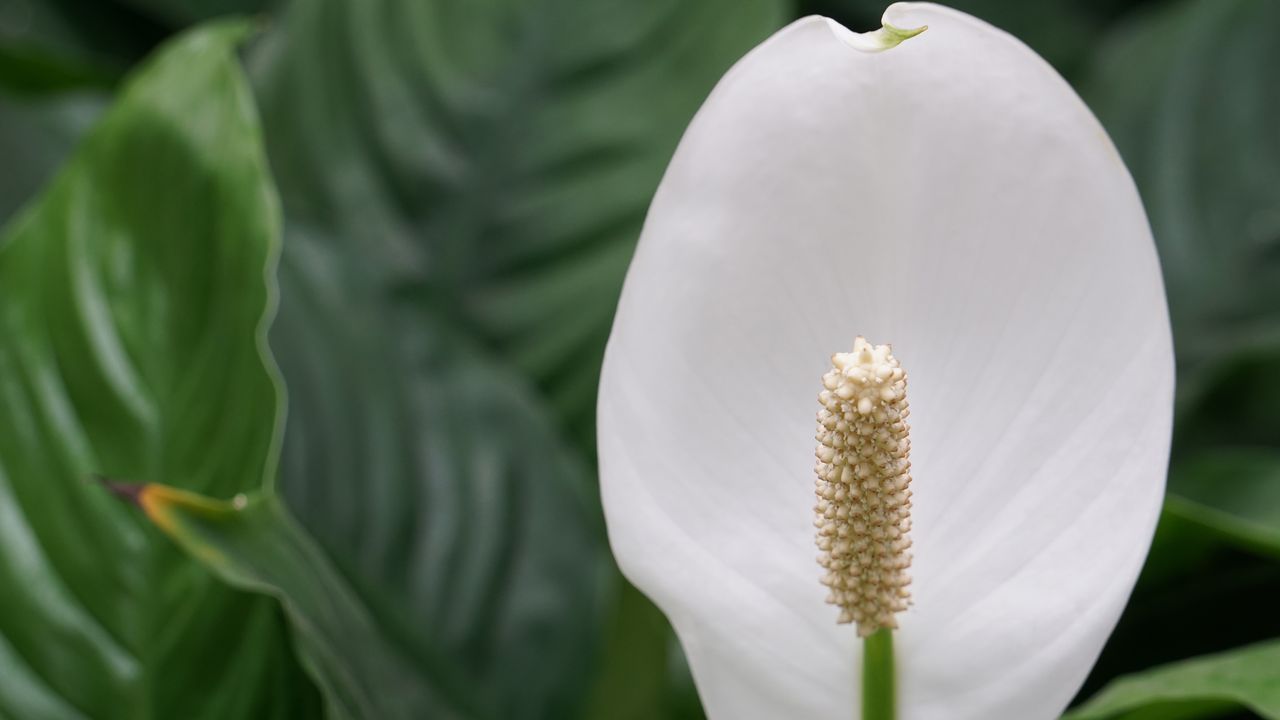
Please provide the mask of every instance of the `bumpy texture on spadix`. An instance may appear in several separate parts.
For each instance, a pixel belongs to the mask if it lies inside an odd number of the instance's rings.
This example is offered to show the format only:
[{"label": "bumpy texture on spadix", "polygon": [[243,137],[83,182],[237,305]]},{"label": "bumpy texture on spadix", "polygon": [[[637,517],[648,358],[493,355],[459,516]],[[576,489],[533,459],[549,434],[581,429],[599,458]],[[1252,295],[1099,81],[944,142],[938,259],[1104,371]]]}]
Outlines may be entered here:
[{"label": "bumpy texture on spadix", "polygon": [[836,353],[832,358],[833,367],[824,375],[817,424],[815,525],[820,564],[827,571],[820,581],[830,589],[826,602],[840,607],[838,623],[856,623],[859,636],[866,637],[881,628],[897,628],[896,614],[907,609],[910,561],[910,445],[906,393],[907,377],[888,345],[872,346],[864,337],[857,337],[850,353]]}]

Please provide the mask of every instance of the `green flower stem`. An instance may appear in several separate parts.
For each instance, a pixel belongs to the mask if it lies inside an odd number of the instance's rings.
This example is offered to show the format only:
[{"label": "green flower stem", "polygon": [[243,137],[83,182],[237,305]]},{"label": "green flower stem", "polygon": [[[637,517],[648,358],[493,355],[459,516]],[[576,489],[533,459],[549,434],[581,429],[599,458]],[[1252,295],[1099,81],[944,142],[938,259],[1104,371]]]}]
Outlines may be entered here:
[{"label": "green flower stem", "polygon": [[896,691],[895,668],[892,635],[888,628],[882,628],[863,640],[862,696],[862,720],[896,720]]}]

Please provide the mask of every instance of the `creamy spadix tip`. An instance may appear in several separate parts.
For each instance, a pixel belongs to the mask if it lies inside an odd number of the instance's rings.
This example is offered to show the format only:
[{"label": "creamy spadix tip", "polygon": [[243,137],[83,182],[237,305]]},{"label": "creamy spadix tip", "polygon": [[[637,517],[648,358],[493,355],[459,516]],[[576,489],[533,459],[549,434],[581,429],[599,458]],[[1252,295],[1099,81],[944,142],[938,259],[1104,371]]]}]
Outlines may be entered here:
[{"label": "creamy spadix tip", "polygon": [[860,636],[867,637],[880,628],[897,628],[896,615],[909,607],[910,527],[910,449],[906,373],[888,345],[874,345],[858,336],[851,351],[833,354],[831,367],[822,378],[817,425],[815,526],[819,565],[826,570],[820,580],[829,590],[827,602],[840,608],[837,623],[855,623]]}]

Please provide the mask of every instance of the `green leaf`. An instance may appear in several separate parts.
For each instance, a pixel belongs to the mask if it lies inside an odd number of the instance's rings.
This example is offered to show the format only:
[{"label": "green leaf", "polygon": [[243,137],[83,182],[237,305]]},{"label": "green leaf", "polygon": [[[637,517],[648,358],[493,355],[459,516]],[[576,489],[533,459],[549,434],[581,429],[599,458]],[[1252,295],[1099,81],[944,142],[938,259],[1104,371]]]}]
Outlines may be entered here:
[{"label": "green leaf", "polygon": [[156,479],[208,493],[229,494],[258,485],[275,462],[277,394],[261,353],[271,295],[263,276],[277,252],[278,210],[266,169],[252,99],[233,54],[246,26],[230,22],[194,32],[169,45],[127,84],[120,98],[45,192],[0,238],[0,483],[0,716],[22,718],[305,717],[315,698],[289,651],[277,608],[261,599],[226,589],[164,538],[85,480],[93,473]]},{"label": "green leaf", "polygon": [[1064,716],[1064,720],[1184,720],[1219,717],[1234,710],[1246,710],[1268,719],[1280,718],[1280,641],[1272,640],[1232,651],[1174,663],[1125,677],[1115,681],[1092,699]]},{"label": "green leaf", "polygon": [[1280,112],[1280,84],[1275,82],[1274,69],[1280,65],[1280,44],[1275,42],[1275,29],[1280,26],[1280,4],[1263,0],[1189,0],[1160,8],[1116,35],[1098,61],[1084,94],[1115,142],[1135,178],[1151,220],[1168,291],[1181,382],[1188,381],[1207,364],[1247,347],[1280,340],[1280,135],[1273,120]]}]

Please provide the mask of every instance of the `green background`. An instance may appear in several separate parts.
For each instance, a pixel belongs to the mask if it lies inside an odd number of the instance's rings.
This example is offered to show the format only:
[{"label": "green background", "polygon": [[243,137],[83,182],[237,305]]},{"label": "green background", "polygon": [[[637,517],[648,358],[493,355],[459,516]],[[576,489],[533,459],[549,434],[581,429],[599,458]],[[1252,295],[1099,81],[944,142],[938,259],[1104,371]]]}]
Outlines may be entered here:
[{"label": "green background", "polygon": [[[608,552],[594,471],[594,390],[619,288],[650,198],[685,125],[717,79],[744,52],[795,17],[821,12],[859,31],[878,27],[883,5],[862,0],[99,0],[0,0],[0,545],[0,718],[237,718],[241,717],[698,718],[702,713],[680,649],[661,614],[619,576]],[[1133,598],[1070,714],[1074,719],[1280,717],[1280,1],[1268,0],[966,0],[955,5],[1014,33],[1051,62],[1096,111],[1129,165],[1147,206],[1163,264],[1175,336],[1179,381],[1169,495],[1153,550]],[[154,492],[149,519],[87,480],[96,473],[183,488],[215,499]]]}]

